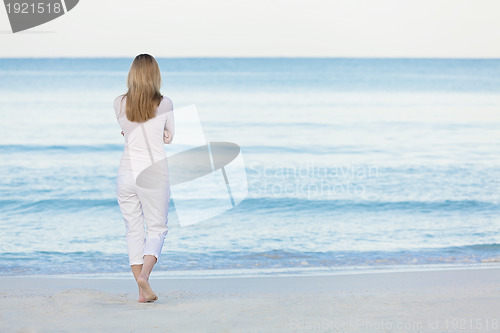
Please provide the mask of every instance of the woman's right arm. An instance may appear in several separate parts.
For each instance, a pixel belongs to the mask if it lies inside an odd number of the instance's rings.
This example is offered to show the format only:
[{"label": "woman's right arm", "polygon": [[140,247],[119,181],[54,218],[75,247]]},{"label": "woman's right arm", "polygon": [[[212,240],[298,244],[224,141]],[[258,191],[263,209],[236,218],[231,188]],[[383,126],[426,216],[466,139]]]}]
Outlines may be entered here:
[{"label": "woman's right arm", "polygon": [[[123,96],[124,95],[121,95],[114,99],[114,105],[115,115],[118,120],[118,118],[121,112],[121,104]],[[122,130],[121,132],[122,136],[124,136],[124,132]]]}]

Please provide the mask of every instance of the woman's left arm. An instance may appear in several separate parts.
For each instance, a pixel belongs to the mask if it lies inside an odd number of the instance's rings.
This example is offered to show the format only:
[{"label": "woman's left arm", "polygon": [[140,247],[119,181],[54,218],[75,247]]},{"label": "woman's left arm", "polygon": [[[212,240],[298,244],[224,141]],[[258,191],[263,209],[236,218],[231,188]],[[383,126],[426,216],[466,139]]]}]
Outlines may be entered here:
[{"label": "woman's left arm", "polygon": [[175,133],[174,114],[173,107],[172,105],[172,109],[168,111],[167,112],[166,122],[164,128],[164,134],[163,139],[164,143],[169,144],[172,142]]}]

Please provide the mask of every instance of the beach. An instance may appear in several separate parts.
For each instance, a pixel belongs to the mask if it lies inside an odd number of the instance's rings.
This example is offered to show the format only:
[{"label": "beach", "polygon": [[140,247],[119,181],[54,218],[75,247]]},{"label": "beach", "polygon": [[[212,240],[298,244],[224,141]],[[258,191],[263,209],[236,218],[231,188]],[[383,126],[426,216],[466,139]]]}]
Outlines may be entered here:
[{"label": "beach", "polygon": [[230,332],[368,332],[415,332],[500,331],[500,268],[461,268],[457,267],[438,270],[357,273],[326,275],[195,278],[155,278],[153,273],[150,283],[160,297],[156,303],[138,304],[134,279],[49,277],[25,276],[20,277],[6,276],[0,277],[0,332]]},{"label": "beach", "polygon": [[[343,0],[309,2],[191,1],[187,2],[87,1],[5,2],[4,28],[0,29],[0,176],[0,333],[131,332],[494,332],[500,329],[500,44],[492,42],[492,32],[500,29],[500,1],[370,1],[358,2]],[[140,295],[133,273],[141,285]]]}]

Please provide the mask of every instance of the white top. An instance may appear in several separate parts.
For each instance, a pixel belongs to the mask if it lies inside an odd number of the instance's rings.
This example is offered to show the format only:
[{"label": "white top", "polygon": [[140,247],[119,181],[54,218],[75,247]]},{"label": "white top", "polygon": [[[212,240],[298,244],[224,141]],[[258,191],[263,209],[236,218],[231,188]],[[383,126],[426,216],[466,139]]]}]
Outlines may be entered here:
[{"label": "white top", "polygon": [[115,114],[124,134],[125,142],[124,150],[120,164],[119,173],[133,172],[135,180],[138,175],[148,167],[155,163],[166,159],[164,144],[172,142],[175,132],[174,124],[173,105],[169,98],[164,96],[157,109],[155,117],[141,123],[137,122],[132,122],[127,119],[125,110],[126,98],[121,95],[115,99],[114,104]]}]

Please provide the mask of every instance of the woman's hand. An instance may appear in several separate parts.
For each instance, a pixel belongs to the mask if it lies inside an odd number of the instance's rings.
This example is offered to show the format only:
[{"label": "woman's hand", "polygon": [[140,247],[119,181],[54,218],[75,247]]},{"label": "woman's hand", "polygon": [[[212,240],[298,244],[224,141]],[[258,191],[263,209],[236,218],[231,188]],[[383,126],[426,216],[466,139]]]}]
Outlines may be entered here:
[{"label": "woman's hand", "polygon": [[164,132],[163,139],[164,143],[167,144],[171,143],[172,139],[172,136],[170,132],[165,129],[164,128]]}]

